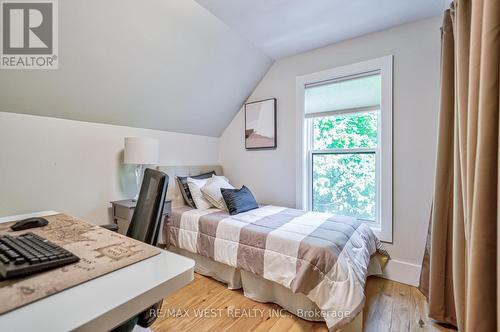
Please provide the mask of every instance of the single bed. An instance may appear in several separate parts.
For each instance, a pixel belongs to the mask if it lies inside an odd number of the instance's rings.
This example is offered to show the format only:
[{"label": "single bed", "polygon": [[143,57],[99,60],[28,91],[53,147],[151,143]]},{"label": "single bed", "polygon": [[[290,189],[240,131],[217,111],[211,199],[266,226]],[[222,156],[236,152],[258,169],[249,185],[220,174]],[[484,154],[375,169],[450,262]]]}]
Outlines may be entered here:
[{"label": "single bed", "polygon": [[382,245],[367,225],[354,219],[269,205],[232,216],[226,211],[213,208],[206,210],[195,209],[183,205],[182,197],[176,185],[175,176],[195,175],[211,169],[222,175],[220,166],[199,167],[159,167],[171,177],[168,197],[174,200],[172,213],[168,223],[164,227],[162,240],[169,250],[194,259],[197,272],[214,278],[225,283],[232,289],[243,288],[245,296],[260,302],[274,302],[301,318],[312,320],[324,320],[330,330],[357,331],[362,329],[362,311],[364,303],[364,286],[368,275],[381,273],[383,264],[389,258]]}]

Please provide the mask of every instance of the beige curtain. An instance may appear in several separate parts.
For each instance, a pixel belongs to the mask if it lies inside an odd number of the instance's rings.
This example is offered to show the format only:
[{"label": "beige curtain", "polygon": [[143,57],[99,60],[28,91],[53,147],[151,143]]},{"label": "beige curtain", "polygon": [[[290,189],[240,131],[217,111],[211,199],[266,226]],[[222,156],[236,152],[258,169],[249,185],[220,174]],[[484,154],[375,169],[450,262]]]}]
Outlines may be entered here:
[{"label": "beige curtain", "polygon": [[462,331],[500,331],[500,308],[497,302],[500,293],[499,276],[500,248],[499,205],[500,201],[499,164],[499,128],[500,24],[500,0],[456,0],[444,14],[442,30],[441,77],[441,92],[434,199],[427,246],[423,261],[420,288],[429,301],[429,316],[441,322],[452,324]]}]

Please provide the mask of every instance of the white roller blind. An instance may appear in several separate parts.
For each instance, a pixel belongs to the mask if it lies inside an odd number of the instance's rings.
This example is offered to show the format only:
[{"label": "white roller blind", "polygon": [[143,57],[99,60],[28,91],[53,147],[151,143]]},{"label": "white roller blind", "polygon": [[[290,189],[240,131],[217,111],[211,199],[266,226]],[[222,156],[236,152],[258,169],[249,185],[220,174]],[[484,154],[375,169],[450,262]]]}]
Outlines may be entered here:
[{"label": "white roller blind", "polygon": [[305,85],[305,113],[306,117],[331,114],[344,111],[369,110],[380,109],[381,91],[381,76],[379,72],[371,72],[371,73],[311,84]]}]

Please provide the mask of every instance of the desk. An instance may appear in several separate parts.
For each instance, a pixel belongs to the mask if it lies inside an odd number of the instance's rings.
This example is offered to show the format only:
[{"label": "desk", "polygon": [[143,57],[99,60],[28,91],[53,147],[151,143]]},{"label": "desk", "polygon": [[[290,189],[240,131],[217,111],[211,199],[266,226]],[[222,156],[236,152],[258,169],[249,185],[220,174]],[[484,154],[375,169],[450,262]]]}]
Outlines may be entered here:
[{"label": "desk", "polygon": [[[160,254],[112,272],[6,313],[0,316],[0,331],[25,331],[50,332],[75,330],[80,331],[106,331],[114,327],[170,294],[191,282],[194,276],[194,260],[163,250]],[[19,220],[30,217],[57,214],[53,210],[44,212],[0,218],[0,222]]]}]

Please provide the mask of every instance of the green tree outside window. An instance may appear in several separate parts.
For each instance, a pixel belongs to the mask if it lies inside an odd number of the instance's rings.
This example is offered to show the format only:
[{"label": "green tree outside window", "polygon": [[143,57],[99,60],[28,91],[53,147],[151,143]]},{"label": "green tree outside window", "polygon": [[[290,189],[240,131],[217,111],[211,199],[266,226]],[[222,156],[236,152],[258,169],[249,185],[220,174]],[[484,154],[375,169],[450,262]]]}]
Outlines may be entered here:
[{"label": "green tree outside window", "polygon": [[[313,210],[371,220],[376,220],[376,153],[372,149],[376,149],[378,140],[377,129],[379,111],[355,113],[335,116],[313,118],[313,150],[336,150],[335,152],[324,154],[314,154],[312,163],[313,181],[312,205]],[[369,149],[363,152],[354,151],[350,149]]]}]

